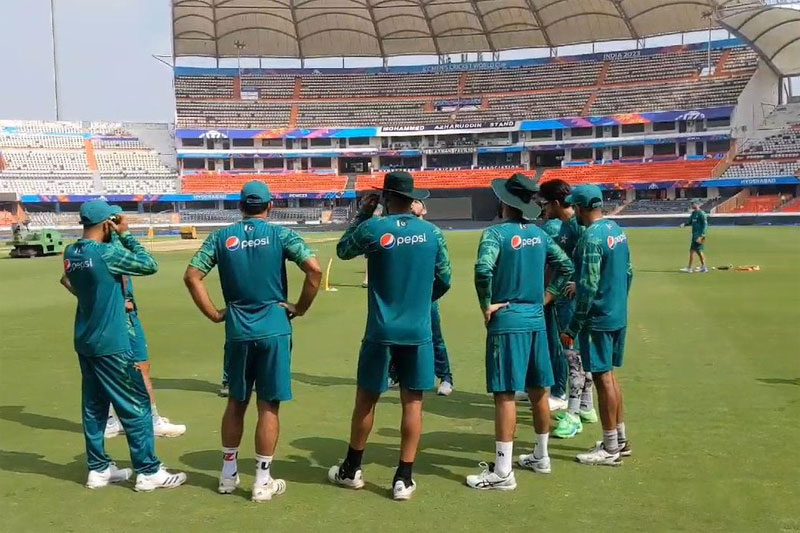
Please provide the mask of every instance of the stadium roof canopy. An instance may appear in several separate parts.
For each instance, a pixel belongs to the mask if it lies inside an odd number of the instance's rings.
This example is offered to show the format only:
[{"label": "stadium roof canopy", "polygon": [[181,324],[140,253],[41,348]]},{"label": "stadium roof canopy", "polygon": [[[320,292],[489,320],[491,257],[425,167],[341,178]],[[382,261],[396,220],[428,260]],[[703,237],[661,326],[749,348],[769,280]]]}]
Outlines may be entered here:
[{"label": "stadium roof canopy", "polygon": [[720,18],[721,25],[742,39],[752,44],[755,50],[778,72],[786,76],[800,76],[800,10],[771,7],[762,7],[734,12]]},{"label": "stadium roof canopy", "polygon": [[[597,41],[633,39],[719,27],[720,13],[729,12],[732,22],[750,10],[789,11],[794,10],[764,8],[755,0],[173,0],[173,28],[175,56],[203,56],[221,58],[238,56],[306,58],[329,57],[387,57],[403,55],[439,55],[466,52],[492,52],[523,48],[552,47]],[[770,37],[774,16],[758,16],[745,24],[739,34],[747,38],[752,27],[754,42],[764,44],[763,56],[768,57],[772,48],[781,56],[792,55],[791,45],[780,50],[779,37]]]}]

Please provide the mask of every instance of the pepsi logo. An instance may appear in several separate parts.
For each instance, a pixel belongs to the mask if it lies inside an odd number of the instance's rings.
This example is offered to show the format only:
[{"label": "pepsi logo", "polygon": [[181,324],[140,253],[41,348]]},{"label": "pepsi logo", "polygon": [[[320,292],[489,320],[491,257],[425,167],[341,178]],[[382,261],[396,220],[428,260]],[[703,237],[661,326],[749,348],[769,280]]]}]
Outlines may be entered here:
[{"label": "pepsi logo", "polygon": [[226,239],[225,243],[225,247],[230,251],[234,251],[238,249],[240,245],[240,240],[239,238],[235,236],[231,236]]},{"label": "pepsi logo", "polygon": [[530,246],[535,246],[543,243],[541,237],[531,237],[523,238],[518,235],[514,235],[511,239],[510,244],[513,250],[519,250],[522,248]]},{"label": "pepsi logo", "polygon": [[64,265],[64,269],[65,271],[69,271],[70,270],[71,262],[69,259],[64,259],[63,263]]},{"label": "pepsi logo", "polygon": [[610,249],[614,249],[617,244],[627,241],[627,237],[625,234],[621,234],[617,236],[607,236],[607,244]]},{"label": "pepsi logo", "polygon": [[386,249],[390,249],[394,247],[396,243],[396,240],[393,234],[389,233],[385,233],[387,234],[382,235],[380,239],[380,246]]}]

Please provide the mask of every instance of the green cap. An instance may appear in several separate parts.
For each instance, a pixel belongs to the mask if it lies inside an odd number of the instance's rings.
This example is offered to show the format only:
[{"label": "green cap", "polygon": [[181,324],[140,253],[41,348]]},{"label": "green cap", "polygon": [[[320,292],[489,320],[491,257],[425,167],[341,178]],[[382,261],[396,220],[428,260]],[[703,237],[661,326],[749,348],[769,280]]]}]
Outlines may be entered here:
[{"label": "green cap", "polygon": [[247,204],[265,204],[272,201],[272,196],[266,183],[257,180],[253,180],[245,184],[241,191],[240,197],[241,201]]},{"label": "green cap", "polygon": [[428,190],[414,188],[414,178],[410,173],[403,171],[396,171],[385,174],[383,188],[376,188],[385,192],[391,192],[417,200],[423,200],[429,197],[430,194]]},{"label": "green cap", "polygon": [[691,205],[696,206],[694,205],[698,206],[702,205],[703,201],[698,199],[694,199],[691,201]]},{"label": "green cap", "polygon": [[496,179],[491,182],[491,186],[494,193],[501,202],[509,206],[520,210],[524,218],[528,220],[535,220],[541,212],[541,209],[534,199],[539,188],[537,179],[532,179],[521,173],[516,173],[507,179]]},{"label": "green cap", "polygon": [[590,184],[585,184],[583,185],[579,185],[573,188],[565,200],[571,204],[590,209],[600,208],[603,205],[602,192],[598,186]]},{"label": "green cap", "polygon": [[83,203],[79,211],[81,224],[86,227],[95,225],[104,222],[113,216],[122,213],[122,209],[118,206],[109,204],[106,200],[97,199]]}]

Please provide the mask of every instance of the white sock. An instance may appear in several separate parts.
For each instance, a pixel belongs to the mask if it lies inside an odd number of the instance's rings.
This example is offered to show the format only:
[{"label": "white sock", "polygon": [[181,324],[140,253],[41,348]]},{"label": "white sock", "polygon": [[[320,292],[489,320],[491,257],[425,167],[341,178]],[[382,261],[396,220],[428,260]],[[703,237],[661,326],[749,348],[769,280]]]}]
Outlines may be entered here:
[{"label": "white sock", "polygon": [[157,409],[156,404],[152,403],[151,406],[152,417],[154,418],[158,418],[159,417]]},{"label": "white sock", "polygon": [[603,443],[605,448],[607,452],[612,453],[616,453],[619,447],[617,430],[603,430]]},{"label": "white sock", "polygon": [[623,442],[627,441],[626,435],[625,424],[626,423],[622,422],[617,425],[616,432],[617,430],[618,440],[619,442]]},{"label": "white sock", "polygon": [[265,456],[256,454],[256,477],[255,481],[256,485],[266,485],[271,479],[271,474],[272,456]]},{"label": "white sock", "polygon": [[496,441],[496,451],[495,472],[501,477],[506,477],[511,473],[512,469],[513,446],[513,442],[504,442]]},{"label": "white sock", "polygon": [[114,410],[113,405],[110,405],[109,408],[108,418],[113,419],[118,421],[118,419]]},{"label": "white sock", "polygon": [[222,447],[223,457],[223,462],[222,473],[224,477],[235,477],[238,472],[238,465],[237,461],[238,457],[238,447]]},{"label": "white sock", "polygon": [[542,434],[536,434],[536,443],[534,449],[534,458],[539,459],[546,457],[548,457],[548,445],[549,433]]}]

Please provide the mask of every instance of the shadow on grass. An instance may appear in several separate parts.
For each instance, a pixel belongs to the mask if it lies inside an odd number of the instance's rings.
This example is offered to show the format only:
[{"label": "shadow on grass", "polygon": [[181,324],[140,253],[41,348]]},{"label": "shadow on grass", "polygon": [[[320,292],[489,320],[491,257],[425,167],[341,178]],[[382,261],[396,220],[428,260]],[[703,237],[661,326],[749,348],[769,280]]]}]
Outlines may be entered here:
[{"label": "shadow on grass", "polygon": [[41,454],[8,450],[0,450],[0,470],[17,473],[39,475],[83,485],[87,473],[84,455],[77,455],[74,461],[68,464],[59,464],[47,460]]},{"label": "shadow on grass", "polygon": [[329,386],[355,386],[357,381],[353,378],[351,378],[336,376],[318,376],[304,373],[294,372],[292,375],[292,379],[308,385],[328,387]]},{"label": "shadow on grass", "polygon": [[[425,475],[431,475],[459,483],[463,483],[463,477],[452,472],[449,468],[454,466],[467,468],[475,466],[474,460],[429,451],[448,442],[455,443],[468,435],[446,432],[437,432],[423,435],[421,445],[414,464],[415,472]],[[318,437],[306,437],[294,441],[290,444],[296,448],[310,452],[310,463],[324,467],[319,471],[326,472],[331,465],[339,464],[346,454],[348,443],[342,440]],[[364,469],[368,471],[370,463],[392,468],[397,466],[399,455],[399,436],[396,443],[389,444],[372,442],[368,443],[364,455]],[[481,441],[481,447],[485,448],[493,442],[492,437],[484,435],[469,435],[468,437]],[[385,479],[385,487],[376,487],[375,493],[386,497],[391,479]],[[469,443],[465,445],[459,444],[448,445],[450,450],[471,451]],[[379,435],[396,435],[395,430],[378,430]]]},{"label": "shadow on grass", "polygon": [[777,378],[758,378],[757,381],[766,384],[777,385],[791,385],[800,386],[800,377],[791,379]]},{"label": "shadow on grass", "polygon": [[[466,419],[477,419],[494,420],[494,401],[491,395],[456,390],[449,396],[438,396],[432,393],[425,395],[424,411],[447,418]],[[380,403],[400,404],[399,395],[390,392],[381,396]]]},{"label": "shadow on grass", "polygon": [[208,382],[204,380],[189,378],[173,379],[175,378],[161,378],[151,377],[152,382],[154,389],[164,389],[200,392],[218,393],[221,384]]},{"label": "shadow on grass", "polygon": [[65,419],[32,413],[27,413],[24,406],[0,406],[0,419],[15,422],[31,428],[61,431],[76,433],[83,433],[82,424]]}]

